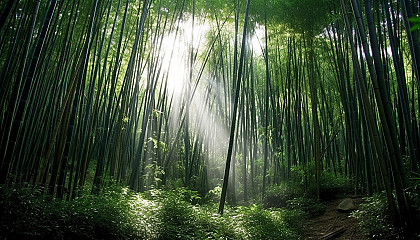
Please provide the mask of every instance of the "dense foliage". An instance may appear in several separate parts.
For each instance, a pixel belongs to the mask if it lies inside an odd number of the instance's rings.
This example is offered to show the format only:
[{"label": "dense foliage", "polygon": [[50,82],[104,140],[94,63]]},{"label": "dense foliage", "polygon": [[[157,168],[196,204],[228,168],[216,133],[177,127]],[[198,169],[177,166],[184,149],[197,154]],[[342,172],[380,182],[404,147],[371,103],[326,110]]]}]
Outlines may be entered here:
[{"label": "dense foliage", "polygon": [[88,194],[69,202],[47,199],[43,197],[40,191],[29,187],[9,188],[1,187],[0,206],[0,235],[8,239],[20,239],[24,238],[39,239],[254,239],[297,239],[301,237],[301,229],[304,219],[302,211],[279,209],[266,210],[256,204],[248,207],[228,207],[223,215],[216,214],[217,207],[214,202],[208,202],[198,205],[196,201],[202,201],[196,192],[182,188],[173,191],[151,190],[144,194],[135,193],[126,188],[114,187],[107,189],[100,196]]},{"label": "dense foliage", "polygon": [[[416,0],[363,0],[230,0],[125,0],[50,0],[9,0],[0,2],[0,178],[5,216],[2,220],[16,219],[16,229],[5,227],[4,232],[27,235],[31,232],[47,237],[104,235],[117,237],[176,238],[213,237],[252,238],[292,237],[296,232],[287,223],[288,210],[265,211],[259,205],[302,210],[312,217],[323,212],[322,202],[348,194],[384,197],[369,199],[382,205],[369,206],[359,212],[362,223],[368,226],[390,225],[405,232],[417,232],[420,219],[417,181],[420,173],[420,83],[419,6]],[[202,202],[214,198],[219,202],[218,213],[223,214],[225,201],[229,206],[224,216],[215,216],[216,207]],[[369,214],[387,208],[386,216]],[[379,216],[384,222],[376,222],[370,216]],[[121,188],[110,190],[116,183],[129,189]],[[239,204],[250,207],[231,207]]]},{"label": "dense foliage", "polygon": [[[358,219],[362,230],[366,235],[374,239],[386,239],[390,238],[397,239],[416,239],[420,237],[420,232],[416,231],[407,233],[399,226],[392,223],[392,215],[387,205],[387,200],[384,193],[382,192],[369,197],[365,197],[363,203],[360,204],[360,208],[351,214]],[[406,189],[406,192],[409,197],[409,201],[413,206],[414,216],[420,214],[420,196],[419,192],[420,182],[418,178],[413,178],[412,187]]]},{"label": "dense foliage", "polygon": [[390,214],[388,209],[387,211],[387,206],[386,199],[383,194],[376,194],[371,197],[366,198],[364,203],[361,204],[360,210],[355,211],[353,214],[355,217],[359,219],[359,222],[364,232],[368,235],[374,237],[384,237],[389,235],[393,230],[392,226],[390,224]]}]

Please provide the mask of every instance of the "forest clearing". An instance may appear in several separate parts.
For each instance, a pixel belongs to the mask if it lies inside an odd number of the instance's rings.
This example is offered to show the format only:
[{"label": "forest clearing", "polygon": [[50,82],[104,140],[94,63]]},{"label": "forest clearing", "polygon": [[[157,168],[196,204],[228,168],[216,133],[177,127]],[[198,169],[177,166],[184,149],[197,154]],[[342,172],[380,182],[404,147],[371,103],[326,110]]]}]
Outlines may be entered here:
[{"label": "forest clearing", "polygon": [[420,4],[418,0],[111,0],[0,0],[0,239],[355,239],[420,239]]}]

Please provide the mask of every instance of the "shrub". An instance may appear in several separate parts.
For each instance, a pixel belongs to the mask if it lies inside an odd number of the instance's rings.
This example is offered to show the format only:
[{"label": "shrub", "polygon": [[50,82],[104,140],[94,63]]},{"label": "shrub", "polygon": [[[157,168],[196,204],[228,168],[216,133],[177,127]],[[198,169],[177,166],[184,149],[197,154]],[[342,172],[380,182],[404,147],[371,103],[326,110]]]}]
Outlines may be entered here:
[{"label": "shrub", "polygon": [[120,189],[106,190],[100,195],[86,195],[69,202],[56,202],[52,206],[56,206],[50,210],[54,210],[54,216],[60,216],[59,222],[63,225],[64,235],[69,236],[82,236],[93,239],[101,238],[111,238],[118,239],[137,238],[142,235],[139,230],[135,226],[133,221],[137,217],[133,214],[131,200],[133,194],[127,189]]},{"label": "shrub", "polygon": [[326,207],[323,203],[312,198],[298,197],[287,201],[287,208],[290,209],[295,210],[299,210],[305,213],[310,217],[313,217],[321,215],[325,212]]},{"label": "shrub", "polygon": [[1,185],[0,190],[0,233],[5,239],[10,238],[41,238],[49,232],[54,231],[52,230],[48,220],[48,212],[43,211],[47,205],[42,197],[41,191],[39,190],[24,186],[16,188],[7,188]]},{"label": "shrub", "polygon": [[188,203],[195,204],[201,202],[201,197],[200,197],[198,192],[184,187],[180,187],[172,190],[153,189],[147,192],[146,195],[149,198],[153,200],[160,201],[158,202],[163,201],[167,199],[177,199]]},{"label": "shrub", "polygon": [[409,201],[412,206],[412,210],[414,211],[414,216],[417,217],[416,221],[420,222],[420,175],[419,173],[415,173],[413,172],[414,177],[410,178],[410,182],[409,187],[406,189],[406,193],[408,197]]},{"label": "shrub", "polygon": [[393,229],[390,223],[390,214],[387,207],[387,202],[386,198],[383,193],[381,194],[376,194],[371,197],[366,197],[364,202],[360,204],[359,209],[352,213],[359,221],[359,225],[364,233],[371,237],[379,237],[388,235]]},{"label": "shrub", "polygon": [[101,195],[93,195],[89,194],[68,202],[56,200],[50,200],[43,196],[40,190],[29,187],[24,187],[8,188],[2,187],[0,199],[1,207],[1,227],[0,234],[6,238],[60,239],[142,239],[146,235],[152,235],[142,226],[138,226],[139,218],[133,208],[133,198],[135,195],[128,190],[123,188],[108,190],[104,191]]},{"label": "shrub", "polygon": [[221,191],[222,193],[222,188],[220,186],[216,186],[216,187],[212,189],[206,194],[204,199],[206,202],[210,202],[217,203],[220,201]]},{"label": "shrub", "polygon": [[196,213],[195,209],[190,204],[180,198],[173,195],[167,195],[167,198],[162,201],[162,205],[158,213],[158,217],[161,221],[160,239],[193,239],[199,237],[196,235],[200,233],[197,228],[196,223]]},{"label": "shrub", "polygon": [[[340,194],[344,194],[350,190],[351,190],[351,186],[349,181],[346,177],[338,175],[339,176],[335,176],[333,172],[327,171],[323,171],[321,175],[320,185],[320,198],[323,200],[331,200],[337,198]],[[312,181],[308,187],[307,195],[311,197],[316,197],[316,182]]]},{"label": "shrub", "polygon": [[297,220],[301,217],[301,214],[297,212],[293,212],[293,215],[289,214],[286,221],[284,217],[288,211],[282,210],[271,209],[271,211],[264,210],[261,206],[254,205],[247,208],[242,208],[243,214],[243,226],[246,230],[246,234],[245,239],[298,239],[299,237],[296,230],[300,226],[302,222]]},{"label": "shrub", "polygon": [[300,196],[304,195],[304,192],[301,186],[294,182],[291,181],[287,182],[282,182],[281,184],[272,186],[267,189],[266,194],[263,200],[263,203],[266,208],[275,207],[279,208],[287,206],[287,201]]},{"label": "shrub", "polygon": [[200,226],[200,230],[205,234],[202,235],[204,239],[241,239],[241,234],[237,225],[237,220],[238,215],[232,210],[226,207],[225,214],[221,215],[217,213],[218,204],[205,204],[207,205],[202,205],[198,208],[196,208],[197,212],[196,219],[196,225]]}]

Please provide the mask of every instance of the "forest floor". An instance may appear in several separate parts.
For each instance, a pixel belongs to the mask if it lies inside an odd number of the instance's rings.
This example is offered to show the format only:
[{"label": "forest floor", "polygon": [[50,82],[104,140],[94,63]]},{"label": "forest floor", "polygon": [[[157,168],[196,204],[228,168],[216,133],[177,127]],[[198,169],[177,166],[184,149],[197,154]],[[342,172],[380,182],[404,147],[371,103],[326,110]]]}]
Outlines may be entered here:
[{"label": "forest floor", "polygon": [[[359,227],[357,219],[351,215],[351,212],[344,212],[337,210],[337,207],[343,199],[336,199],[326,202],[326,209],[325,213],[309,220],[306,227],[305,240],[316,239],[321,239],[328,240],[326,239],[349,240],[364,240],[368,239],[361,231]],[[362,202],[362,198],[354,198],[354,200],[356,207]]]}]

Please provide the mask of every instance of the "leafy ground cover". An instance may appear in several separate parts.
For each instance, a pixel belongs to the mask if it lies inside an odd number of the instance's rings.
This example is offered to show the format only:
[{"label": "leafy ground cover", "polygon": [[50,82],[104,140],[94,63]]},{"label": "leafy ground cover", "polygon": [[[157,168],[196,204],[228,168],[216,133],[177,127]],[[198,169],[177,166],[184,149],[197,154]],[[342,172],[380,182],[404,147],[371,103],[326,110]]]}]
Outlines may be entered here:
[{"label": "leafy ground cover", "polygon": [[[136,193],[123,186],[111,186],[97,195],[85,191],[79,197],[71,201],[63,201],[52,199],[45,195],[41,189],[25,186],[6,187],[0,185],[0,236],[7,239],[208,239],[317,239],[340,230],[339,239],[363,239],[367,238],[400,237],[401,233],[391,225],[386,205],[386,200],[383,194],[376,194],[371,197],[365,197],[353,213],[338,212],[336,208],[347,186],[346,180],[332,182],[332,175],[324,174],[324,193],[334,193],[336,198],[332,200],[315,200],[311,191],[312,186],[305,192],[301,184],[291,181],[269,188],[263,201],[252,199],[253,204],[246,206],[227,206],[223,215],[217,214],[218,206],[219,188],[212,189],[205,197],[200,197],[199,193],[182,187],[172,190],[163,190],[153,189],[144,193]],[[408,192],[415,209],[419,209],[418,184],[414,184]]]},{"label": "leafy ground cover", "polygon": [[[391,215],[389,210],[387,206],[386,198],[384,192],[379,194],[374,194],[373,196],[364,198],[364,202],[360,204],[360,208],[351,214],[358,220],[360,227],[364,234],[368,236],[372,239],[420,239],[420,232],[418,228],[411,231],[404,231],[404,229],[399,226],[392,224]],[[413,197],[410,199],[412,206],[412,210],[415,216],[417,215],[419,210],[418,205],[419,200],[418,195],[414,192],[409,192],[407,193]],[[419,219],[415,219],[415,221],[419,222]]]},{"label": "leafy ground cover", "polygon": [[143,194],[135,193],[123,187],[115,187],[108,189],[99,195],[86,194],[71,201],[52,200],[45,198],[41,191],[28,187],[20,187],[10,188],[0,187],[0,235],[7,239],[139,239],[298,239],[302,237],[300,232],[305,214],[299,210],[274,208],[266,209],[259,205],[228,207],[223,215],[217,214],[217,204],[210,201],[203,203],[197,193],[183,188],[171,191],[153,190]]}]

